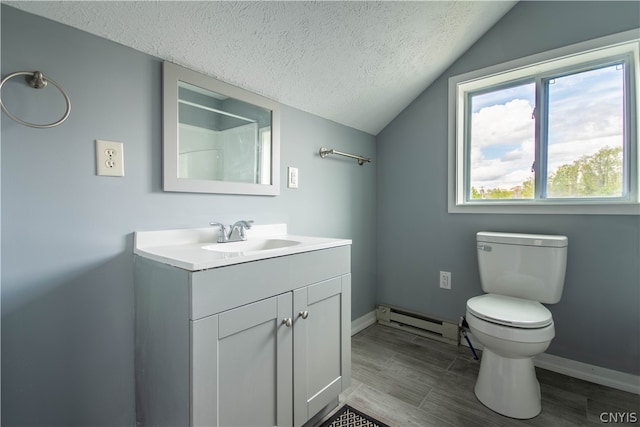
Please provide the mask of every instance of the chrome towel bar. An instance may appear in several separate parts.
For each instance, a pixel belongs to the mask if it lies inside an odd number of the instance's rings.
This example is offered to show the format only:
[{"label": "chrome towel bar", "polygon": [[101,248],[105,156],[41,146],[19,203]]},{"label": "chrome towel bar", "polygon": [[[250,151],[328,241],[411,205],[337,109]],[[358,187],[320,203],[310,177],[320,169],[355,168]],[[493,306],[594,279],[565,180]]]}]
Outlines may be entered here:
[{"label": "chrome towel bar", "polygon": [[371,162],[372,159],[365,157],[348,153],[341,152],[334,149],[330,149],[323,147],[321,147],[319,153],[322,158],[326,157],[330,154],[334,154],[356,159],[359,165],[363,165],[366,162]]}]

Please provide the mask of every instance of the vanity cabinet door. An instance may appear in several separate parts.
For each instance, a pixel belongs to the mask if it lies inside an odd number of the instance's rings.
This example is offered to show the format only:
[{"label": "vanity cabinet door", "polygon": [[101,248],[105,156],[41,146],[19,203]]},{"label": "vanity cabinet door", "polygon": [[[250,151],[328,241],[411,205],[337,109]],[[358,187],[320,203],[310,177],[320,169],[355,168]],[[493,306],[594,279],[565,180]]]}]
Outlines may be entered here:
[{"label": "vanity cabinet door", "polygon": [[294,426],[301,426],[340,394],[350,384],[350,335],[350,305],[350,274],[348,274],[295,290],[293,298],[294,338]]},{"label": "vanity cabinet door", "polygon": [[283,319],[291,318],[292,296],[291,292],[263,300],[192,322],[192,426],[290,426],[292,422],[292,328],[282,323]]}]

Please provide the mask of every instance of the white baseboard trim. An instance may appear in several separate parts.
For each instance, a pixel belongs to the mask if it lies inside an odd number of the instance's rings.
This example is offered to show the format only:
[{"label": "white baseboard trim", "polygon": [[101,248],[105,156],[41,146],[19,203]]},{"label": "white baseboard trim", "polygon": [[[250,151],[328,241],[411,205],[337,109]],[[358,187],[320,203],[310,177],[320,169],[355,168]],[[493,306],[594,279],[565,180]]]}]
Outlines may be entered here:
[{"label": "white baseboard trim", "polygon": [[351,334],[352,336],[363,330],[368,327],[376,323],[377,320],[376,315],[376,310],[374,310],[356,319],[351,321]]},{"label": "white baseboard trim", "polygon": [[572,360],[549,354],[544,353],[535,357],[534,362],[535,366],[583,380],[610,387],[631,393],[640,394],[640,376],[613,370]]},{"label": "white baseboard trim", "polygon": [[[600,367],[546,353],[534,357],[534,363],[537,367],[579,379],[636,394],[640,394],[640,376]],[[476,340],[470,332],[467,332],[474,348],[482,350],[483,346]],[[462,339],[461,344],[468,347],[466,340]]]}]

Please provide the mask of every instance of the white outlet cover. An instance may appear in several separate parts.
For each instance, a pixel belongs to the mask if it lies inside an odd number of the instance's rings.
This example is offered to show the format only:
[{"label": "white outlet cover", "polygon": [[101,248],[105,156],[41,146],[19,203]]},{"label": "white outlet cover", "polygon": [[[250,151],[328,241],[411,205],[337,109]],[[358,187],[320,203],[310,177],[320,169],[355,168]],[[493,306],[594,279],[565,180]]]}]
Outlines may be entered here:
[{"label": "white outlet cover", "polygon": [[451,272],[440,271],[440,288],[447,289],[451,289]]},{"label": "white outlet cover", "polygon": [[124,162],[123,143],[119,142],[102,140],[96,140],[96,174],[102,176],[115,176],[120,177],[124,176]]}]

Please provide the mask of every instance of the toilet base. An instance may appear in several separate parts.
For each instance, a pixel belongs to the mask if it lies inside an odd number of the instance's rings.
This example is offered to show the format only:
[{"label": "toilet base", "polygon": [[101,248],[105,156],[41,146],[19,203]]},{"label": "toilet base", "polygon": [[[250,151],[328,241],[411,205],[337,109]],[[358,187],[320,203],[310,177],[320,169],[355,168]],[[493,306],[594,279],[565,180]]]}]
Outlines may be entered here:
[{"label": "toilet base", "polygon": [[537,416],[541,411],[541,400],[539,384],[537,380],[532,357],[518,358],[506,358],[495,353],[485,347],[482,356],[480,369],[474,391],[478,399],[486,406],[496,412],[512,418],[527,419]]}]

